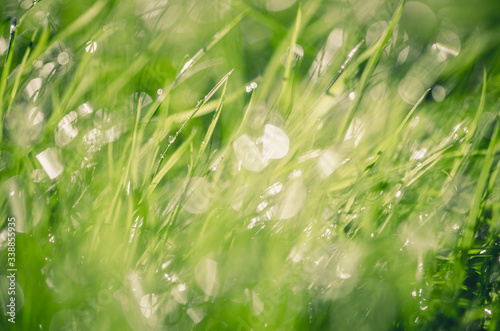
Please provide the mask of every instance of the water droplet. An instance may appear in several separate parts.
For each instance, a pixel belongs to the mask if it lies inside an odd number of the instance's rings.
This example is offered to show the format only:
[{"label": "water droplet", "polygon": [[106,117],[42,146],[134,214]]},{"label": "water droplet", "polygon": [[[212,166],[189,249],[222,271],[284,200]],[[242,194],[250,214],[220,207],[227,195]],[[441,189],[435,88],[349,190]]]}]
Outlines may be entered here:
[{"label": "water droplet", "polygon": [[267,167],[268,163],[257,146],[254,140],[244,133],[243,135],[236,139],[233,144],[233,147],[235,154],[236,159],[240,162],[243,167],[250,171],[255,172],[259,172]]},{"label": "water droplet", "polygon": [[437,85],[432,88],[432,95],[433,99],[437,102],[443,102],[446,97],[446,92],[445,88],[440,85]]},{"label": "water droplet", "polygon": [[304,205],[307,195],[307,190],[305,184],[300,180],[296,180],[292,182],[285,188],[284,197],[280,204],[279,215],[279,219],[283,220],[291,218],[298,214]]},{"label": "water droplet", "polygon": [[192,319],[195,324],[196,324],[200,323],[203,319],[205,315],[204,311],[200,308],[189,308],[187,311],[188,316]]},{"label": "water droplet", "polygon": [[270,124],[265,124],[265,131],[263,137],[261,138],[263,146],[263,155],[265,160],[272,159],[280,159],[287,155],[290,145],[289,139],[285,132],[281,129],[275,126]]},{"label": "water droplet", "polygon": [[63,147],[70,143],[78,134],[78,130],[73,124],[77,119],[77,113],[73,111],[63,117],[63,118],[58,124],[55,136],[55,140],[58,146]]},{"label": "water droplet", "polygon": [[207,258],[208,259],[203,259],[198,262],[194,270],[195,276],[195,280],[197,284],[200,288],[207,296],[211,297],[215,296],[217,289],[217,262]]},{"label": "water droplet", "polygon": [[27,146],[38,138],[42,132],[45,122],[45,117],[42,111],[39,107],[30,107],[25,104],[20,104],[13,107],[6,120],[6,126],[8,130],[9,137],[17,144],[21,146]]},{"label": "water droplet", "polygon": [[265,191],[263,195],[264,198],[270,197],[275,195],[279,193],[283,190],[283,186],[280,182],[276,182],[268,187]]},{"label": "water droplet", "polygon": [[411,154],[410,160],[418,160],[422,159],[425,155],[427,151],[427,148],[422,148],[420,149],[416,149],[414,150],[412,156]]},{"label": "water droplet", "polygon": [[144,107],[152,103],[152,99],[147,93],[143,92],[137,92],[132,94],[131,94],[129,98],[129,103],[131,110],[131,111],[135,111],[139,103],[141,103],[141,106]]},{"label": "water droplet", "polygon": [[459,55],[461,47],[460,38],[454,33],[450,31],[441,31],[438,35],[436,43],[432,44],[432,49],[437,53],[437,57],[440,62],[444,61],[451,57],[456,57]]},{"label": "water droplet", "polygon": [[[78,107],[77,110],[78,114],[83,117],[86,117],[92,114],[93,113],[93,109],[92,105],[88,102],[86,102]],[[101,111],[101,116],[102,114],[102,109]]]},{"label": "water droplet", "polygon": [[141,312],[145,318],[150,318],[155,312],[158,308],[158,296],[154,293],[150,293],[152,294],[147,294],[142,297],[140,301]]},{"label": "water droplet", "polygon": [[330,32],[325,46],[318,53],[308,73],[312,76],[313,80],[317,80],[318,77],[323,75],[328,67],[331,63],[335,55],[342,45],[344,38],[344,33],[342,29],[336,28]]},{"label": "water droplet", "polygon": [[258,293],[254,291],[252,291],[252,308],[255,315],[259,315],[263,312],[264,308],[264,304],[260,298],[259,297]]},{"label": "water droplet", "polygon": [[363,136],[366,131],[366,127],[364,123],[360,120],[358,119],[354,119],[351,123],[345,137],[344,142],[352,141],[354,145],[354,147],[357,147]]},{"label": "water droplet", "polygon": [[86,44],[85,50],[89,53],[94,53],[97,49],[97,42],[93,41],[88,41]]},{"label": "water droplet", "polygon": [[114,125],[109,129],[104,132],[105,139],[107,143],[110,143],[116,141],[121,136],[122,130],[120,125]]},{"label": "water droplet", "polygon": [[398,90],[399,94],[403,100],[407,103],[412,105],[417,102],[419,98],[420,98],[424,91],[424,87],[422,81],[417,78],[410,75],[406,75],[400,82],[398,86]]},{"label": "water droplet", "polygon": [[100,129],[94,128],[85,134],[82,140],[87,144],[87,152],[90,153],[94,153],[100,150],[104,143],[104,138],[102,133]]},{"label": "water droplet", "polygon": [[334,171],[342,165],[342,160],[339,154],[332,150],[328,149],[322,153],[318,160],[316,164],[320,174],[324,178],[330,176]]},{"label": "water droplet", "polygon": [[52,62],[48,62],[50,63],[45,64],[40,71],[40,76],[44,78],[46,78],[50,76],[54,73],[55,64]]},{"label": "water droplet", "polygon": [[4,54],[7,51],[8,47],[8,43],[6,39],[2,37],[0,37],[0,56]]},{"label": "water droplet", "polygon": [[176,301],[180,304],[184,304],[183,305],[187,303],[187,287],[186,285],[182,283],[175,287],[172,291],[172,295]]},{"label": "water droplet", "polygon": [[61,162],[58,157],[56,149],[52,148],[47,148],[47,149],[38,154],[36,157],[49,177],[52,180],[58,177],[62,173],[64,168]]},{"label": "water droplet", "polygon": [[41,89],[42,85],[42,78],[38,77],[33,79],[28,83],[26,87],[26,91],[28,95],[29,98],[33,98],[33,100],[36,100],[40,89]]},{"label": "water droplet", "polygon": [[[304,51],[301,45],[295,44],[293,47],[293,54],[291,63],[291,67],[293,67],[297,64],[295,63],[304,56]],[[287,50],[287,53],[283,55],[282,59],[281,57],[282,64],[284,67],[287,63],[289,50]]]},{"label": "water droplet", "polygon": [[246,184],[244,186],[238,187],[233,195],[233,198],[231,202],[231,207],[236,211],[240,210],[243,205],[244,199],[246,195],[247,189],[248,188]]},{"label": "water droplet", "polygon": [[69,61],[69,56],[67,52],[60,52],[57,58],[58,63],[61,65],[66,65]]}]

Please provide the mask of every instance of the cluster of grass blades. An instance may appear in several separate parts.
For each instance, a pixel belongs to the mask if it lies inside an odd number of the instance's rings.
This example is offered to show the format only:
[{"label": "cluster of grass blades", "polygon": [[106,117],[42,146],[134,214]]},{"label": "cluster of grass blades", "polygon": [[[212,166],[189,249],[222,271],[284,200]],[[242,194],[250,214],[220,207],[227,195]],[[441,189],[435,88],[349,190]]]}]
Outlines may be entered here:
[{"label": "cluster of grass blades", "polygon": [[[0,202],[0,255],[2,330],[443,330],[447,329],[496,330],[500,327],[500,237],[500,132],[498,95],[500,91],[500,26],[497,22],[500,6],[491,1],[476,9],[465,0],[419,1],[233,0],[219,1],[171,0],[123,1],[99,0],[84,2],[9,0],[0,9]],[[8,322],[8,222],[9,217],[16,219],[16,323]]]}]

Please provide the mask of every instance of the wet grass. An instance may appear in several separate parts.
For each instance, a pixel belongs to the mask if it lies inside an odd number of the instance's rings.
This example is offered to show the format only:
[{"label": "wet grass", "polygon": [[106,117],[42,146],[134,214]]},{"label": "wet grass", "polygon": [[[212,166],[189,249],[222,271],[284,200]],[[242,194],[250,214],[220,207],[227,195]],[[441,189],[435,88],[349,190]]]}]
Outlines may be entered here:
[{"label": "wet grass", "polygon": [[[15,325],[2,318],[1,329],[16,330],[346,330],[437,330],[441,329],[496,330],[499,326],[500,238],[500,178],[498,98],[500,88],[498,5],[491,1],[473,9],[468,2],[344,1],[173,1],[119,2],[104,0],[72,3],[44,0],[35,4],[9,1],[1,9],[0,153],[2,274],[7,274],[7,218],[16,218],[17,315]],[[6,310],[8,284],[2,280],[2,308]],[[280,2],[291,6],[275,11]]]}]

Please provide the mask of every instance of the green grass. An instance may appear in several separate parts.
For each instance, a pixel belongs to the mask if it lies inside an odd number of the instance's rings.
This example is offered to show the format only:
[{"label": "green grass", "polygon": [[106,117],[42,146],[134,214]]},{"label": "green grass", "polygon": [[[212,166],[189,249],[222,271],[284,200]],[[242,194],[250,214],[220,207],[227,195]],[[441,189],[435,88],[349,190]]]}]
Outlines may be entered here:
[{"label": "green grass", "polygon": [[[7,219],[16,218],[17,315],[15,325],[1,318],[1,330],[291,330],[497,330],[500,326],[500,175],[500,125],[498,120],[500,87],[500,5],[488,0],[477,4],[466,1],[237,1],[67,1],[45,0],[34,3],[5,0],[0,6],[0,97],[1,273],[7,276]],[[9,299],[7,278],[2,276],[0,301],[4,312]],[[11,33],[11,17],[17,17],[17,29]]]}]

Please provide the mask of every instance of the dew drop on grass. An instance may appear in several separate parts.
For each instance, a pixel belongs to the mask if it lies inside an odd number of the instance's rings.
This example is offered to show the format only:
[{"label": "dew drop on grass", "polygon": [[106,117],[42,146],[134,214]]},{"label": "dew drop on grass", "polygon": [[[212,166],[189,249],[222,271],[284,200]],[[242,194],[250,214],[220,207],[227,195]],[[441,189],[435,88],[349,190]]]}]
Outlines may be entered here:
[{"label": "dew drop on grass", "polygon": [[270,124],[266,124],[264,134],[261,139],[263,147],[263,155],[265,160],[272,159],[280,159],[287,155],[290,145],[289,139],[285,132],[281,129],[275,126]]},{"label": "dew drop on grass", "polygon": [[69,57],[68,53],[63,51],[64,52],[59,53],[58,57],[57,55],[57,60],[60,65],[66,65],[69,61]]},{"label": "dew drop on grass", "polygon": [[330,149],[328,149],[321,154],[317,161],[316,166],[321,176],[325,178],[329,176],[338,168],[342,165],[342,159],[338,153]]},{"label": "dew drop on grass", "polygon": [[35,141],[42,133],[45,122],[45,117],[42,111],[39,107],[30,107],[26,105],[16,105],[8,115],[6,119],[6,126],[8,130],[9,136],[15,143],[21,146],[25,146]]},{"label": "dew drop on grass", "polygon": [[265,191],[263,195],[264,198],[270,197],[278,194],[279,193],[283,190],[283,186],[280,182],[276,182],[268,187]]},{"label": "dew drop on grass", "polygon": [[285,188],[284,197],[281,201],[279,211],[279,219],[283,220],[291,218],[297,215],[300,211],[304,205],[307,195],[307,189],[302,180],[294,180]]},{"label": "dew drop on grass", "polygon": [[42,86],[42,78],[38,77],[33,79],[28,83],[26,87],[26,91],[28,95],[29,98],[33,98],[33,100],[36,100],[38,93]]},{"label": "dew drop on grass", "polygon": [[187,313],[194,323],[196,324],[200,323],[203,319],[205,315],[204,311],[200,308],[189,308],[186,313]]},{"label": "dew drop on grass", "polygon": [[135,111],[140,102],[142,107],[144,107],[152,103],[152,98],[147,93],[143,92],[138,92],[131,94],[129,97],[129,103],[131,110],[131,111]]},{"label": "dew drop on grass", "polygon": [[183,305],[187,303],[187,289],[186,285],[182,283],[173,288],[171,293],[174,298],[176,302]]},{"label": "dew drop on grass", "polygon": [[104,137],[106,142],[109,143],[116,141],[120,136],[122,132],[122,129],[120,125],[115,125],[113,126],[104,132]]},{"label": "dew drop on grass", "polygon": [[78,134],[78,130],[73,124],[77,119],[77,113],[73,111],[68,114],[64,116],[62,120],[58,124],[55,136],[55,140],[57,145],[63,147],[70,143]]},{"label": "dew drop on grass", "polygon": [[263,312],[264,308],[264,304],[260,298],[259,297],[258,293],[254,291],[252,291],[252,309],[255,315],[259,315]]},{"label": "dew drop on grass", "polygon": [[244,134],[233,142],[233,147],[237,161],[246,169],[253,172],[259,172],[265,168],[268,164],[268,163],[252,138],[245,134]]},{"label": "dew drop on grass", "polygon": [[85,134],[82,140],[87,144],[87,152],[90,153],[94,153],[100,150],[102,146],[104,143],[104,138],[102,133],[100,129],[94,128]]},{"label": "dew drop on grass", "polygon": [[200,289],[208,296],[211,297],[215,296],[217,289],[217,262],[207,258],[206,258],[199,261],[195,267],[194,272],[195,280]]},{"label": "dew drop on grass", "polygon": [[91,104],[88,102],[86,102],[78,107],[77,110],[78,114],[82,117],[86,117],[90,116],[93,112],[93,108]]},{"label": "dew drop on grass", "polygon": [[316,80],[326,72],[326,70],[333,60],[334,56],[343,44],[344,32],[341,28],[337,28],[331,31],[327,39],[326,45],[319,51],[309,71],[309,75],[315,80]]},{"label": "dew drop on grass", "polygon": [[366,131],[366,128],[365,123],[358,119],[354,119],[349,127],[345,137],[344,142],[349,142],[349,141],[353,143],[354,147],[357,147],[359,143],[364,135]]},{"label": "dew drop on grass", "polygon": [[434,52],[436,52],[438,61],[442,62],[446,60],[451,57],[456,57],[459,55],[461,48],[461,44],[460,39],[454,32],[450,31],[440,31],[437,37],[437,41],[431,47]]},{"label": "dew drop on grass", "polygon": [[410,52],[410,46],[406,46],[408,47],[403,48],[399,54],[397,60],[397,64],[401,64],[405,62],[407,59]]},{"label": "dew drop on grass", "polygon": [[97,42],[93,41],[88,41],[86,44],[85,50],[89,53],[94,53],[97,49]]},{"label": "dew drop on grass", "polygon": [[58,177],[62,173],[64,168],[58,156],[55,148],[47,148],[47,149],[39,153],[36,157],[49,177],[52,180]]},{"label": "dew drop on grass", "polygon": [[109,111],[107,110],[109,109],[100,109],[96,111],[94,117],[94,125],[98,128],[108,125],[110,122],[111,124],[111,116]]},{"label": "dew drop on grass", "polygon": [[44,78],[46,78],[50,76],[54,73],[55,64],[53,62],[49,62],[44,65],[40,71],[40,76]]},{"label": "dew drop on grass", "polygon": [[8,43],[6,39],[2,37],[0,37],[0,56],[1,56],[7,51],[8,47]]},{"label": "dew drop on grass", "polygon": [[[304,55],[304,51],[302,47],[303,46],[297,45],[299,44],[294,44],[293,48],[293,52],[291,64],[290,63],[291,67],[295,67],[297,61],[301,59]],[[281,61],[283,66],[286,66],[287,64],[288,54],[289,50],[287,50],[287,53],[282,56]]]},{"label": "dew drop on grass", "polygon": [[432,88],[432,95],[433,99],[437,102],[443,102],[446,97],[446,91],[444,87],[440,85],[437,85]]},{"label": "dew drop on grass", "polygon": [[158,308],[158,298],[157,294],[153,293],[149,294],[147,294],[142,297],[140,301],[141,312],[145,318],[150,318],[155,312]]},{"label": "dew drop on grass", "polygon": [[412,154],[410,158],[410,160],[418,160],[423,159],[427,152],[427,148],[422,148],[420,149],[415,149]]},{"label": "dew drop on grass", "polygon": [[407,103],[412,105],[416,103],[423,93],[424,91],[424,86],[422,82],[417,78],[410,75],[406,75],[400,82],[398,86],[398,91],[401,98]]}]

